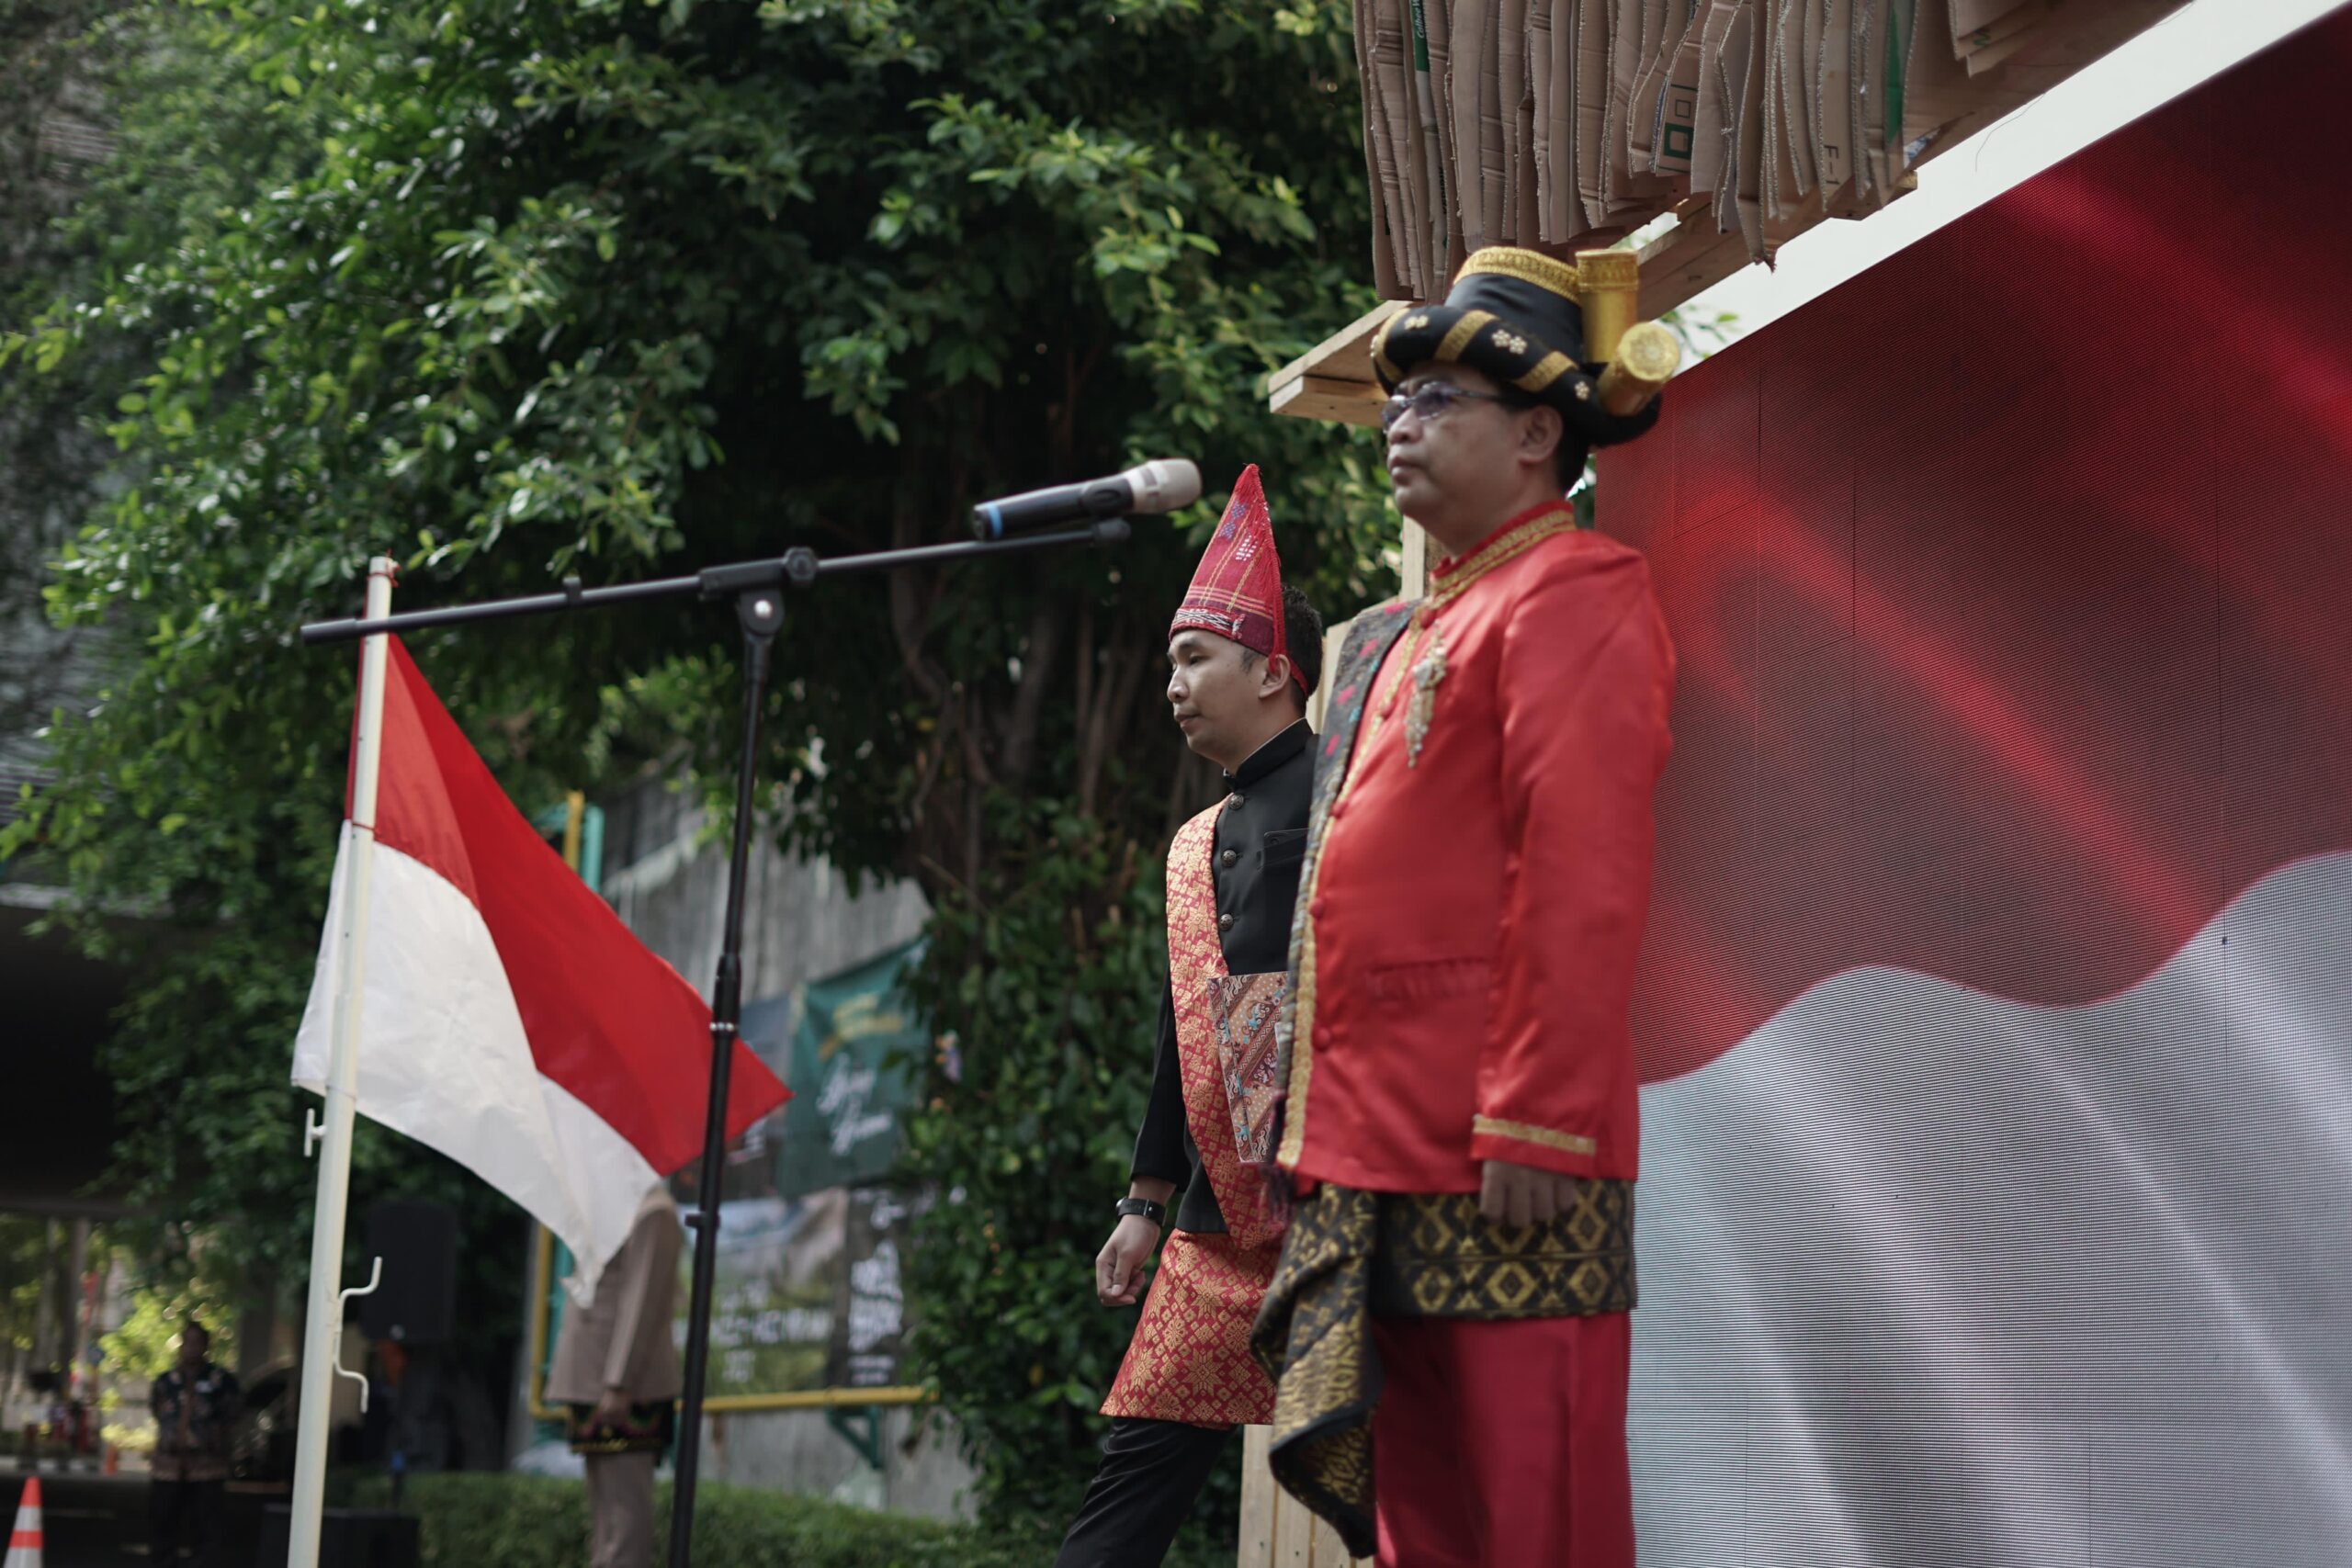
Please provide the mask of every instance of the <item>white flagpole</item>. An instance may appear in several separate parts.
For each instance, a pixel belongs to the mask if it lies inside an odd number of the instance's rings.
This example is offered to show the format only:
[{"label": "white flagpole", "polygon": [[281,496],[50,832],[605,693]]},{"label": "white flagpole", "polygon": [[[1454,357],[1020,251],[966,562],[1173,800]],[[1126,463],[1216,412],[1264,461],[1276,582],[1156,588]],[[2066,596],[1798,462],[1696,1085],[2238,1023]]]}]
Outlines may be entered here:
[{"label": "white flagpole", "polygon": [[[333,1385],[339,1363],[342,1309],[341,1269],[345,1233],[354,1122],[365,936],[368,919],[370,876],[381,754],[389,637],[379,633],[364,640],[352,781],[348,874],[335,952],[338,975],[322,1124],[313,1130],[323,1139],[319,1159],[289,1524],[288,1568],[316,1568],[320,1549]],[[390,615],[395,563],[380,556],[369,563],[365,615],[372,621]]]}]

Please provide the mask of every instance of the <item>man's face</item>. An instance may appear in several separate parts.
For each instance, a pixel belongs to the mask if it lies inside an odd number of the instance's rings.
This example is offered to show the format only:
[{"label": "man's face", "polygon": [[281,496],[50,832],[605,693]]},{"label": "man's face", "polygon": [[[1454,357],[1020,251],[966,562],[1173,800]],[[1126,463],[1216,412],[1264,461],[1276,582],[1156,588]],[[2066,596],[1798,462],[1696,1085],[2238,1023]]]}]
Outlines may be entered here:
[{"label": "man's face", "polygon": [[1268,660],[1252,658],[1245,669],[1245,649],[1232,640],[1198,629],[1186,629],[1171,638],[1167,650],[1171,671],[1166,692],[1173,716],[1193,751],[1228,768],[1242,759],[1234,756],[1235,747],[1252,731]]},{"label": "man's face", "polygon": [[1457,365],[1432,365],[1418,370],[1399,386],[1398,394],[1407,397],[1432,384],[1442,384],[1470,394],[1429,415],[1408,409],[1387,430],[1386,462],[1398,510],[1407,517],[1442,529],[1454,513],[1485,519],[1502,500],[1516,492],[1521,442],[1520,426],[1525,415],[1494,400],[1498,389],[1491,379],[1476,369]]},{"label": "man's face", "polygon": [[185,1369],[192,1371],[202,1365],[208,1356],[209,1345],[209,1333],[200,1327],[191,1325],[182,1335],[178,1356],[179,1364]]}]

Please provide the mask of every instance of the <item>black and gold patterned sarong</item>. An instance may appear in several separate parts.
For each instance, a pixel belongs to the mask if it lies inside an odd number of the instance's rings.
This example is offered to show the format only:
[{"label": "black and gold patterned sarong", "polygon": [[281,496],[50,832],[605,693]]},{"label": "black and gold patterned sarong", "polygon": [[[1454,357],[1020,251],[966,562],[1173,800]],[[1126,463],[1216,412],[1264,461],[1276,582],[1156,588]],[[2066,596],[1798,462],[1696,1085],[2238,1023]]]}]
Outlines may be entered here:
[{"label": "black and gold patterned sarong", "polygon": [[594,1407],[583,1403],[565,1406],[566,1439],[572,1452],[586,1455],[614,1455],[646,1451],[658,1456],[667,1451],[673,1440],[676,1408],[673,1401],[663,1400],[630,1404],[623,1420],[611,1425],[594,1420]]},{"label": "black and gold patterned sarong", "polygon": [[1569,1210],[1547,1224],[1509,1227],[1483,1219],[1476,1194],[1375,1194],[1325,1183],[1296,1206],[1272,1285],[1251,1335],[1251,1348],[1277,1386],[1270,1460],[1278,1483],[1335,1528],[1352,1556],[1369,1556],[1375,1547],[1371,1423],[1383,1377],[1371,1329],[1374,1315],[1498,1320],[1622,1313],[1636,1304],[1631,1182],[1579,1179]]}]

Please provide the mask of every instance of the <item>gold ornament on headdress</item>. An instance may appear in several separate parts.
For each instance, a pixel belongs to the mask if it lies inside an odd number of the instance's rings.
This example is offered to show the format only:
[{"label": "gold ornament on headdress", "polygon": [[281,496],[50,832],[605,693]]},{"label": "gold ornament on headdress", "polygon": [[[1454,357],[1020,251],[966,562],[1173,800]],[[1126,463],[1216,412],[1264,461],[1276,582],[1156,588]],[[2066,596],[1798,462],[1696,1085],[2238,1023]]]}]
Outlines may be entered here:
[{"label": "gold ornament on headdress", "polygon": [[1671,332],[1657,323],[1640,321],[1639,257],[1627,250],[1581,251],[1577,256],[1588,361],[1606,366],[1599,380],[1599,399],[1605,411],[1622,418],[1641,412],[1659,394],[1679,366],[1679,344]]},{"label": "gold ornament on headdress", "polygon": [[1577,258],[1587,362],[1598,364],[1614,361],[1621,338],[1639,319],[1639,262],[1634,253],[1623,250],[1580,251]]},{"label": "gold ornament on headdress", "polygon": [[1645,322],[1627,329],[1598,381],[1600,403],[1611,413],[1622,417],[1639,412],[1656,398],[1675,374],[1679,360],[1680,344],[1669,330],[1657,322]]}]

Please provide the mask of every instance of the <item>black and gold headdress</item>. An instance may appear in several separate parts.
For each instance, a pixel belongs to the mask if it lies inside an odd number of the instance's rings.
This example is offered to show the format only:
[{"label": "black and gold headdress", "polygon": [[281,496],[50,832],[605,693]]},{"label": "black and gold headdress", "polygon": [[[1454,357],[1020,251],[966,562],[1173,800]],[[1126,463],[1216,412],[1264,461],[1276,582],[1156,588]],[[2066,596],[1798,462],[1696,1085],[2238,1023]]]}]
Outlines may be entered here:
[{"label": "black and gold headdress", "polygon": [[1382,386],[1390,390],[1428,363],[1459,363],[1479,369],[1498,383],[1561,410],[1573,432],[1589,446],[1620,443],[1644,434],[1656,422],[1657,395],[1679,363],[1679,345],[1670,333],[1655,323],[1638,323],[1638,262],[1631,251],[1584,251],[1572,263],[1518,247],[1487,247],[1468,256],[1443,304],[1407,308],[1391,316],[1375,333],[1371,348]]}]

